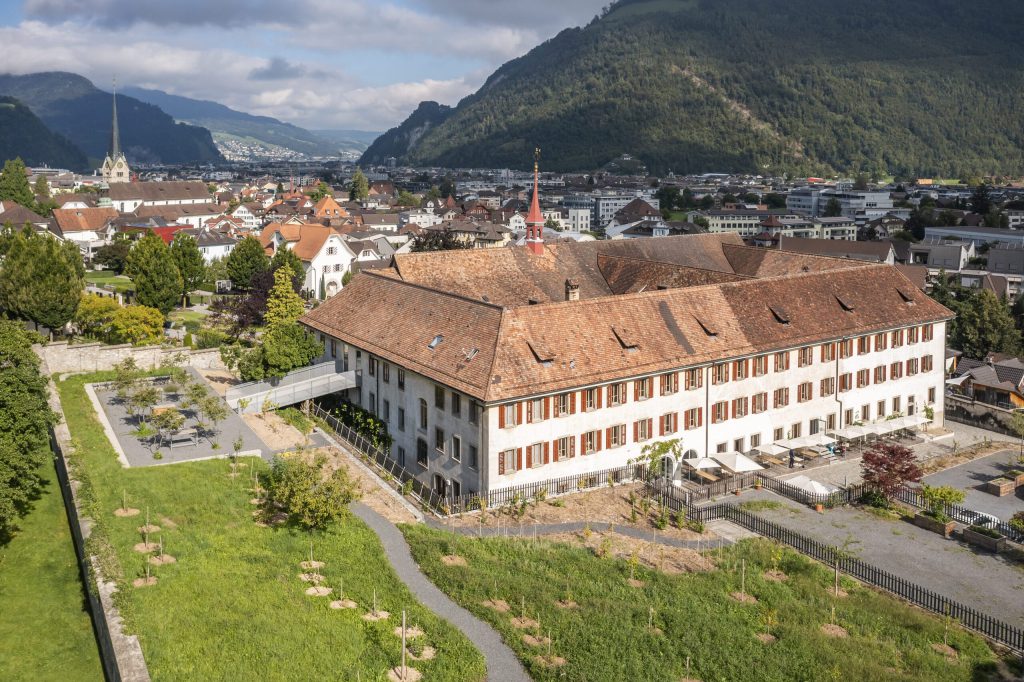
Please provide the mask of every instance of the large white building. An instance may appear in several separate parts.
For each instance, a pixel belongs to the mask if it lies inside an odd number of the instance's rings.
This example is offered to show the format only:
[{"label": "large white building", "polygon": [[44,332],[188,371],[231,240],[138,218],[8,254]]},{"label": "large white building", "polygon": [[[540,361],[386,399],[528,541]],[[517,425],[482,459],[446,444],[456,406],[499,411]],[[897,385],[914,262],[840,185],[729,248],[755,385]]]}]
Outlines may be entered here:
[{"label": "large white building", "polygon": [[325,360],[337,362],[339,371],[355,370],[360,384],[348,397],[384,420],[394,440],[392,457],[438,491],[459,496],[624,466],[652,442],[676,438],[692,456],[753,449],[778,441],[906,414],[923,414],[942,423],[945,323],[953,316],[891,266],[748,247],[734,234],[576,243],[535,244],[521,248],[396,255],[391,269],[359,274],[346,289],[301,319],[325,343]]}]

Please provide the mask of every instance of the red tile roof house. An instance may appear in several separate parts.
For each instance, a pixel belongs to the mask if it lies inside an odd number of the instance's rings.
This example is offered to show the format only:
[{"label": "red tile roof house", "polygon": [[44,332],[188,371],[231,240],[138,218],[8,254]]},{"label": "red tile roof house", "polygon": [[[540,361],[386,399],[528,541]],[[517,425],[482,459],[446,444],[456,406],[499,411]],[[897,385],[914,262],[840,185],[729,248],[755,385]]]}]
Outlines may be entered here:
[{"label": "red tile roof house", "polygon": [[952,313],[931,299],[892,266],[744,246],[737,234],[709,234],[646,239],[547,244],[538,238],[531,230],[526,247],[395,255],[390,268],[361,273],[344,290],[300,319],[326,345],[322,361],[335,361],[339,372],[355,370],[361,384],[347,396],[385,421],[395,441],[389,456],[443,495],[489,494],[504,488],[621,467],[640,456],[645,444],[678,437],[688,456],[750,450],[777,441],[884,419],[894,413],[932,413],[935,424],[942,424],[944,331]]}]

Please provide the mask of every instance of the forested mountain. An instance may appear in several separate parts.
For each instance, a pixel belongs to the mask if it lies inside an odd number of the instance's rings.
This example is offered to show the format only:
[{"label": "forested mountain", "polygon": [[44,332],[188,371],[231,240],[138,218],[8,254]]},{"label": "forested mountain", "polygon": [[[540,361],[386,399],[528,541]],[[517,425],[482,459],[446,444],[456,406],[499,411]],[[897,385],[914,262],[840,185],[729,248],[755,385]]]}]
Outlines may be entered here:
[{"label": "forested mountain", "polygon": [[332,155],[337,152],[330,143],[307,130],[271,117],[257,116],[235,110],[213,101],[199,100],[173,95],[157,90],[130,87],[123,90],[126,94],[159,107],[177,120],[207,128],[216,138],[220,135],[252,140],[269,145],[277,146],[308,155]]},{"label": "forested mountain", "polygon": [[385,132],[367,148],[360,160],[360,164],[383,164],[388,157],[403,159],[409,156],[411,151],[416,149],[423,137],[445,122],[453,112],[453,108],[431,101],[420,102],[417,108],[402,124]]},{"label": "forested mountain", "polygon": [[77,171],[85,170],[88,165],[87,157],[67,139],[50,131],[30,109],[16,99],[0,95],[0,162],[19,157],[29,166],[47,165],[53,168],[65,168]]},{"label": "forested mountain", "polygon": [[[111,124],[111,94],[98,89],[88,80],[78,75],[65,72],[47,72],[16,76],[0,73],[0,95],[14,96],[26,105],[53,131],[63,135],[94,160],[102,160],[110,146]],[[118,109],[121,146],[131,162],[153,162],[176,163],[217,161],[222,160],[209,131],[200,127],[177,123],[157,107],[128,96],[118,95]]]},{"label": "forested mountain", "polygon": [[318,129],[310,131],[334,145],[340,152],[362,154],[380,135],[379,131],[375,132],[349,129]]},{"label": "forested mountain", "polygon": [[[899,3],[877,0],[621,0],[584,28],[570,29],[498,69],[476,93],[465,98],[443,122],[414,138],[407,153],[391,142],[386,154],[420,165],[529,167],[534,146],[542,147],[545,168],[557,170],[593,169],[624,153],[633,154],[655,172],[786,170],[796,172],[860,171],[914,175],[1024,174],[1024,14],[1018,0],[909,0]],[[394,137],[390,130],[371,149]],[[377,161],[382,154],[368,152],[364,159]]]}]

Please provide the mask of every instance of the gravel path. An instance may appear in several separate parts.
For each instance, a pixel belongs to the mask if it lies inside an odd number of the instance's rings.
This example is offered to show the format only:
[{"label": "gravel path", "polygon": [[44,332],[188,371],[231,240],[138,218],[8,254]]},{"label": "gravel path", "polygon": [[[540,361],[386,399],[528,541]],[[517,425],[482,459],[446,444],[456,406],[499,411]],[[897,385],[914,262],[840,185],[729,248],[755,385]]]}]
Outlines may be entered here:
[{"label": "gravel path", "polygon": [[424,576],[413,559],[408,545],[396,526],[368,507],[358,502],[351,505],[352,512],[365,522],[379,536],[386,555],[399,577],[425,606],[463,632],[485,657],[489,682],[529,682],[529,678],[515,654],[503,641],[499,633],[451,600]]}]

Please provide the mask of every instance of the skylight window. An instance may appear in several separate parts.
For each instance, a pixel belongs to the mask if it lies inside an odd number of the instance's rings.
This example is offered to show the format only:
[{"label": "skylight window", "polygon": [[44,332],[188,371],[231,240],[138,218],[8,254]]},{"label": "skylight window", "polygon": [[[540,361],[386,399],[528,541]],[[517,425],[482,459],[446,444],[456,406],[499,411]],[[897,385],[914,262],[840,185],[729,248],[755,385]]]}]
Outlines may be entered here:
[{"label": "skylight window", "polygon": [[436,349],[443,341],[444,339],[443,335],[437,334],[428,345],[428,348],[432,350]]}]

